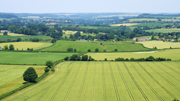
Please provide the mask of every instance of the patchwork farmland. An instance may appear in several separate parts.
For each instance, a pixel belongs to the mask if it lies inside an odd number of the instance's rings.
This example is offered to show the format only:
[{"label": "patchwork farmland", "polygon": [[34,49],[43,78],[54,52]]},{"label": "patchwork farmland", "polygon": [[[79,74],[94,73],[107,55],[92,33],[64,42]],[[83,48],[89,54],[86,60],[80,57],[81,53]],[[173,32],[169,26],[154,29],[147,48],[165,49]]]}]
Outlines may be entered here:
[{"label": "patchwork farmland", "polygon": [[170,101],[175,98],[180,99],[180,89],[179,85],[180,79],[180,73],[179,62],[64,62],[56,65],[56,72],[49,77],[44,81],[37,84],[32,87],[25,89],[24,91],[17,94],[8,99],[5,99],[5,101],[18,101],[22,100],[33,101],[60,101],[64,100],[68,101],[72,101],[76,100],[81,101],[93,100],[98,101],[114,101],[118,100],[125,101],[131,101],[129,100],[138,101]]}]

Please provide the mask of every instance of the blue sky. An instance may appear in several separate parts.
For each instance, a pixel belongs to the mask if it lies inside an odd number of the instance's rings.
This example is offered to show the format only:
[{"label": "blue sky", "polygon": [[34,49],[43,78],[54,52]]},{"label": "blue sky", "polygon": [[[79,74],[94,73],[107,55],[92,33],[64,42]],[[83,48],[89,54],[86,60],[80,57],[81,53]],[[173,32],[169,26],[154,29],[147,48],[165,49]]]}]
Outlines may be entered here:
[{"label": "blue sky", "polygon": [[180,13],[180,0],[0,0],[0,12],[22,13],[68,13],[90,13],[113,12],[121,12],[140,13]]}]

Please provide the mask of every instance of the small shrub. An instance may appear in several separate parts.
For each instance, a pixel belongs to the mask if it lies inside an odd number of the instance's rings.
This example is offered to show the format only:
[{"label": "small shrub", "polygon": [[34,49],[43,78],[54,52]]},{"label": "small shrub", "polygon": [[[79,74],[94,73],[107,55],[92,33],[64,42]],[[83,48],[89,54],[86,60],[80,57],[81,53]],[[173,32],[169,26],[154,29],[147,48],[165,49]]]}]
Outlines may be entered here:
[{"label": "small shrub", "polygon": [[49,72],[49,68],[47,67],[45,67],[44,71],[47,72]]},{"label": "small shrub", "polygon": [[99,49],[97,48],[96,47],[95,52],[99,52]]},{"label": "small shrub", "polygon": [[106,52],[105,48],[103,51],[104,52]]},{"label": "small shrub", "polygon": [[74,49],[74,52],[76,52],[76,49]]},{"label": "small shrub", "polygon": [[113,50],[116,52],[119,50],[117,49]]},{"label": "small shrub", "polygon": [[107,61],[107,58],[103,59],[106,61]]},{"label": "small shrub", "polygon": [[65,57],[64,60],[67,61],[69,60],[69,57]]},{"label": "small shrub", "polygon": [[46,61],[46,66],[50,68],[53,66],[53,62],[51,61]]},{"label": "small shrub", "polygon": [[69,52],[73,52],[73,48],[68,48],[67,51]]},{"label": "small shrub", "polygon": [[88,52],[91,52],[91,49],[88,49]]}]

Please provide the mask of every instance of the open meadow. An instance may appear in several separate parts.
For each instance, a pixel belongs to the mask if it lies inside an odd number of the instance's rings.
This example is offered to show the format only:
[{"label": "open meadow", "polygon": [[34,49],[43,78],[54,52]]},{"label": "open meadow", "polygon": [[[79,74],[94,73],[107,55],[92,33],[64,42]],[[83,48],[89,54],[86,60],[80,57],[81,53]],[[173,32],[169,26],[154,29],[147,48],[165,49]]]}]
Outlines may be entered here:
[{"label": "open meadow", "polygon": [[146,32],[151,32],[160,33],[158,32],[163,33],[169,33],[176,32],[180,32],[180,29],[153,29],[151,30],[146,30]]},{"label": "open meadow", "polygon": [[152,56],[156,58],[160,57],[163,58],[169,58],[173,60],[180,60],[180,49],[171,49],[167,50],[164,50],[154,51],[138,52],[124,52],[108,53],[87,53],[88,56],[90,56],[96,60],[105,60],[103,59],[107,58],[107,60],[115,60],[115,58],[120,58],[118,57],[125,58],[137,58],[135,59],[140,58],[146,58],[150,56]]},{"label": "open meadow", "polygon": [[64,62],[59,64],[56,68],[56,72],[44,81],[37,84],[24,90],[13,96],[7,99],[3,99],[6,101],[18,101],[22,100],[31,101],[74,101],[90,101],[88,100],[97,101],[131,101],[129,100],[136,101],[171,101],[176,98],[180,100],[180,89],[179,85],[180,79],[180,74],[179,62]]},{"label": "open meadow", "polygon": [[120,25],[125,26],[131,26],[141,24],[139,23],[124,23],[122,24],[112,24],[109,26],[122,26]]},{"label": "open meadow", "polygon": [[138,19],[129,19],[130,22],[139,21],[158,21],[158,19],[151,19],[145,18],[142,18]]},{"label": "open meadow", "polygon": [[145,47],[150,48],[157,47],[157,49],[160,49],[171,48],[169,47],[174,48],[180,48],[180,43],[178,42],[170,42],[156,41],[145,41],[141,42],[137,42],[135,43],[140,43],[144,45]]},{"label": "open meadow", "polygon": [[67,56],[71,56],[72,54],[76,54],[74,53],[55,53],[39,52],[9,52],[1,51],[0,54],[1,58],[0,59],[0,64],[32,64],[45,65],[46,61],[50,61],[54,62],[61,59],[65,58]]},{"label": "open meadow", "polygon": [[17,49],[20,50],[27,50],[27,48],[33,48],[33,50],[35,50],[43,48],[48,47],[52,45],[52,43],[38,42],[11,42],[7,43],[0,43],[0,45],[3,49],[5,45],[6,46],[7,45],[8,47],[11,43],[12,44],[14,45],[14,49],[17,50]]},{"label": "open meadow", "polygon": [[[141,45],[140,44],[126,43],[109,42],[96,41],[94,42],[88,41],[89,42],[75,41],[57,41],[56,44],[51,47],[46,48],[41,50],[42,51],[67,51],[68,48],[72,48],[77,50],[77,52],[81,51],[82,52],[87,52],[88,49],[91,49],[91,52],[95,52],[95,49],[98,48],[100,52],[103,52],[103,50],[110,51],[112,52],[113,51],[116,49],[118,49],[118,51],[147,51],[151,49],[145,48]],[[102,42],[102,46],[101,44]]]},{"label": "open meadow", "polygon": [[[9,37],[10,36],[26,36],[28,35],[21,34],[11,33],[7,33]],[[3,33],[0,33],[0,35],[3,35]]]},{"label": "open meadow", "polygon": [[39,66],[23,65],[0,65],[0,78],[1,76],[0,81],[1,81],[0,84],[0,96],[5,93],[9,92],[15,89],[20,87],[21,86],[22,86],[25,81],[24,81],[22,76],[24,72],[27,68],[32,67],[36,70],[36,72],[38,75],[39,78],[44,72],[44,70],[45,66]]}]

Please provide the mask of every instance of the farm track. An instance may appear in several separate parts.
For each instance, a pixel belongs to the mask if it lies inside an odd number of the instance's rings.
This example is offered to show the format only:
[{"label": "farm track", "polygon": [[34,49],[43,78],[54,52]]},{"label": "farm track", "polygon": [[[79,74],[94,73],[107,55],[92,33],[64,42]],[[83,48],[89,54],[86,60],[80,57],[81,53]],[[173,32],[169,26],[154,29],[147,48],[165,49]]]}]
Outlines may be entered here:
[{"label": "farm track", "polygon": [[81,64],[78,68],[76,72],[76,75],[74,77],[72,82],[71,83],[70,87],[69,87],[67,92],[65,96],[63,101],[66,101],[73,86],[74,86],[74,82],[76,81],[77,76],[79,72],[80,67],[82,64],[81,62]]},{"label": "farm track", "polygon": [[105,78],[104,69],[104,65],[102,61],[102,76],[103,88],[103,95],[104,101],[107,101],[106,93],[106,89]]},{"label": "farm track", "polygon": [[164,92],[165,90],[172,98],[173,99],[178,99],[171,93],[169,93],[171,92],[167,90],[162,84],[158,82],[159,81],[155,79],[143,66],[138,62],[138,63],[143,70],[156,82],[163,90],[164,88]]},{"label": "farm track", "polygon": [[[177,87],[167,79],[166,80],[166,76],[165,78],[162,74],[161,76],[161,73],[158,73],[155,69],[154,71],[153,67],[151,67],[152,70],[163,79],[173,87],[180,92],[180,89]],[[160,68],[160,67],[156,65],[156,66]]]},{"label": "farm track", "polygon": [[161,97],[153,88],[147,81],[136,68],[137,67],[133,66],[135,70],[137,73],[146,84],[152,91],[159,99],[159,100],[163,101],[163,97],[162,99]]},{"label": "farm track", "polygon": [[83,81],[80,88],[77,99],[76,100],[76,101],[80,101],[79,100],[82,94],[82,92],[86,78],[88,69],[88,66],[89,62],[88,62],[85,72],[84,76]]},{"label": "farm track", "polygon": [[149,101],[148,97],[146,95],[138,84],[134,77],[133,76],[124,62],[123,63],[130,76],[136,86],[139,90],[146,101]]},{"label": "farm track", "polygon": [[117,87],[116,83],[113,72],[112,67],[109,61],[109,66],[111,73],[111,77],[113,82],[114,88],[116,95],[117,101],[121,101]]},{"label": "farm track", "polygon": [[124,77],[120,68],[118,64],[116,62],[116,66],[120,75],[123,82],[125,86],[130,98],[131,98],[132,101],[136,101],[135,100],[128,86]]},{"label": "farm track", "polygon": [[93,74],[93,78],[92,85],[93,83],[91,90],[92,98],[91,96],[91,101],[93,101],[94,97],[94,89],[95,83],[96,71],[96,61],[94,64],[95,66]]}]

